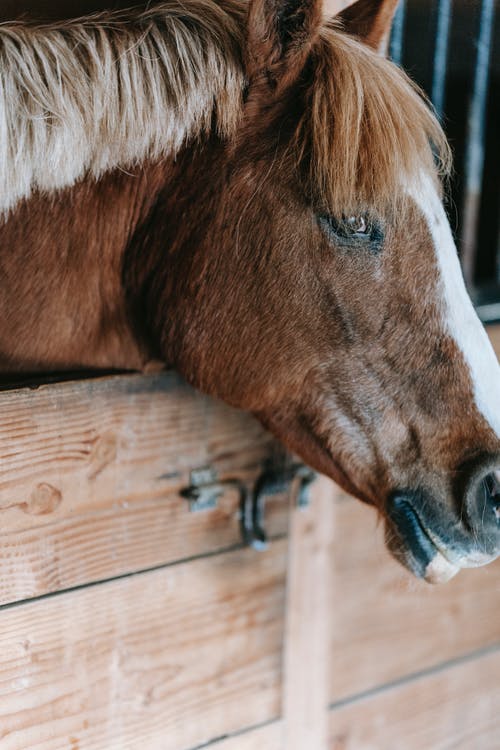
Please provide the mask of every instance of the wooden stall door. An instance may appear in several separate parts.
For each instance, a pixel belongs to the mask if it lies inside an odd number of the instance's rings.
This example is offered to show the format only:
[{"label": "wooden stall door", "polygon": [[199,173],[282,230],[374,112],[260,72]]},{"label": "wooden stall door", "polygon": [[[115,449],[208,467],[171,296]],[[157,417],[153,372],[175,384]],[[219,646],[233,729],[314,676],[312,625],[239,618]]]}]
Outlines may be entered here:
[{"label": "wooden stall door", "polygon": [[497,750],[500,746],[500,560],[482,569],[465,570],[445,586],[432,586],[411,577],[385,552],[382,527],[375,512],[350,497],[323,478],[314,488],[310,508],[293,511],[290,528],[284,676],[283,745],[284,750],[402,750]]},{"label": "wooden stall door", "polygon": [[[270,497],[266,505],[266,525],[270,540],[269,549],[260,553],[241,544],[238,495],[234,479],[251,487],[276,449],[274,442],[252,418],[194,392],[174,374],[154,376],[121,376],[0,391],[0,750],[193,750],[280,720],[282,698],[282,656],[286,587],[288,507],[284,497]],[[200,512],[183,493],[208,466],[220,485],[217,502]]]},{"label": "wooden stall door", "polygon": [[[500,561],[482,569],[463,571],[446,586],[434,587],[414,580],[386,554],[377,515],[321,477],[311,486],[309,507],[296,508],[295,492],[266,499],[266,520],[270,546],[263,552],[243,546],[239,526],[239,497],[234,479],[250,487],[280,452],[276,443],[252,418],[194,392],[172,373],[153,376],[121,376],[0,391],[0,750],[425,750],[498,750],[500,731]],[[203,467],[210,467],[223,490],[213,506],[195,513],[184,493]]]}]

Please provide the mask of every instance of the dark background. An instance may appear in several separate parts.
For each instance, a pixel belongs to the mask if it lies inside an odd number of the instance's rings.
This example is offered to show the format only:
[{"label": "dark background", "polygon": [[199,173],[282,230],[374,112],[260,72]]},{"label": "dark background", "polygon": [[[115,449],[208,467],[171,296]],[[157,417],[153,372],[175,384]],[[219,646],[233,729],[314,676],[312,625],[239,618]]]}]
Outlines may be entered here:
[{"label": "dark background", "polygon": [[[491,23],[485,24],[485,0],[452,0],[450,6],[450,18],[444,82],[442,122],[453,148],[455,165],[448,211],[461,256],[465,259],[467,238],[470,245],[470,263],[465,262],[466,280],[484,320],[500,319],[500,131],[500,1],[492,2]],[[402,52],[400,63],[431,97],[433,88],[434,62],[437,45],[438,19],[441,0],[406,0],[403,12]],[[484,118],[482,144],[485,153],[479,191],[467,191],[468,162],[466,157],[468,144],[472,136],[472,107],[479,62],[478,54],[481,25],[483,34],[490,37],[486,70],[481,71],[488,81],[483,111]],[[491,309],[482,313],[482,305],[487,302],[498,302],[498,310]],[[467,202],[472,210],[472,217],[467,211]],[[474,204],[478,210],[474,217]],[[476,126],[480,118],[475,117]]]}]

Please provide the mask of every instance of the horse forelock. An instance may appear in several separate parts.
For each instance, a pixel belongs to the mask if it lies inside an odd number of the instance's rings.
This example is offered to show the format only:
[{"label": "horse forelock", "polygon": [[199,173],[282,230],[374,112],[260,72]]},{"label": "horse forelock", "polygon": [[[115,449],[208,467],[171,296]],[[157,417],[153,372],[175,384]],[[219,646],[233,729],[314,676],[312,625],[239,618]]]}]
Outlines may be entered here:
[{"label": "horse forelock", "polygon": [[331,23],[324,28],[312,53],[311,83],[306,89],[304,110],[295,133],[295,145],[301,170],[307,184],[307,189],[314,203],[321,209],[335,214],[368,210],[383,212],[392,209],[396,219],[400,202],[406,200],[404,186],[419,181],[422,171],[435,176],[437,180],[446,176],[451,169],[451,153],[446,138],[423,93],[400,68],[365,45],[344,33],[340,27]]},{"label": "horse forelock", "polygon": [[215,3],[210,0],[170,0],[150,9],[103,13],[72,21],[40,25],[19,22],[0,25],[0,212],[6,211],[35,190],[45,192],[69,187],[88,174],[95,178],[114,168],[126,169],[149,159],[153,160],[174,154],[189,141],[215,128],[223,137],[233,132],[240,118],[244,75],[241,61],[242,33],[242,7],[235,3]]}]

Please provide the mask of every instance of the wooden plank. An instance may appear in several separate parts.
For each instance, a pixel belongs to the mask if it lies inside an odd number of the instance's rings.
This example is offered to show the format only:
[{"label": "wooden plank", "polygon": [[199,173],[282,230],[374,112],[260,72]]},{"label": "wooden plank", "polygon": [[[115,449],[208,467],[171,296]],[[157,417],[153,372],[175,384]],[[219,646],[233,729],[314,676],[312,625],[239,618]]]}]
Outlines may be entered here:
[{"label": "wooden plank", "polygon": [[499,747],[500,715],[498,708],[500,701],[500,650],[474,659],[388,689],[341,707],[330,714],[330,750],[457,750],[495,750]]},{"label": "wooden plank", "polygon": [[327,714],[330,667],[328,656],[328,640],[333,620],[328,594],[332,579],[331,546],[334,535],[334,502],[335,484],[322,476],[316,480],[311,489],[311,503],[309,507],[295,509],[291,516],[289,536],[289,559],[285,637],[284,698],[283,714],[285,729],[284,747],[288,750],[303,750],[308,747],[317,750],[326,750],[328,737]]},{"label": "wooden plank", "polygon": [[[153,376],[121,376],[0,392],[0,603],[22,599],[220,549],[239,543],[238,499],[234,490],[229,490],[216,511],[192,514],[177,491],[190,483],[190,470],[211,464],[222,479],[236,475],[251,483],[260,471],[264,460],[276,449],[272,438],[249,416],[195,392],[172,373]],[[269,503],[268,522],[269,533],[284,533],[287,522],[285,505],[277,499]]]},{"label": "wooden plank", "polygon": [[236,736],[230,737],[211,744],[207,750],[288,750],[283,743],[283,721],[276,721],[268,725],[240,733]]},{"label": "wooden plank", "polygon": [[286,541],[275,542],[269,551],[261,553],[249,549],[215,556],[209,561],[199,560],[7,608],[1,614],[0,643],[0,745],[3,750],[130,750],[185,750],[229,733],[279,718],[281,696],[281,649],[285,593]]},{"label": "wooden plank", "polygon": [[382,525],[378,523],[374,512],[339,491],[337,495],[332,567],[334,574],[330,603],[335,619],[330,635],[330,651],[332,656],[331,701],[337,701],[395,679],[500,641],[500,629],[498,604],[500,591],[500,560],[484,568],[461,571],[454,580],[442,586],[432,586],[414,579],[390,558],[384,547]]}]

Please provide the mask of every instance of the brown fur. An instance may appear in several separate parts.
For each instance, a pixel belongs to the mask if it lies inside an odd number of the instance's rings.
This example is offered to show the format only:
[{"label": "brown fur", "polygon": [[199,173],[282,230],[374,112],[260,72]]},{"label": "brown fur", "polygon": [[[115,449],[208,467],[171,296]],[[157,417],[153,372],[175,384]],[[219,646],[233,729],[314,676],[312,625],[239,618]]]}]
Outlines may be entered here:
[{"label": "brown fur", "polygon": [[[419,93],[402,72],[339,27],[320,25],[321,4],[312,0],[252,0],[246,34],[241,24],[236,38],[247,40],[241,51],[241,79],[246,81],[231,130],[220,133],[214,108],[202,115],[214,122],[210,134],[199,133],[174,154],[108,172],[97,181],[89,176],[60,193],[38,193],[17,205],[0,229],[2,294],[0,300],[0,362],[3,369],[25,370],[87,366],[140,368],[157,356],[183,373],[195,386],[252,412],[305,460],[385,512],[388,499],[397,488],[419,487],[435,499],[426,516],[447,529],[457,525],[468,468],[500,454],[499,440],[475,405],[473,384],[466,362],[444,325],[436,252],[425,221],[406,188],[426,173],[439,180],[433,154],[440,154],[443,173],[449,168],[449,152],[442,131]],[[380,253],[331,241],[320,228],[318,214],[375,216],[386,236]],[[227,2],[222,9],[242,24]],[[185,0],[191,11],[198,0]]]}]

